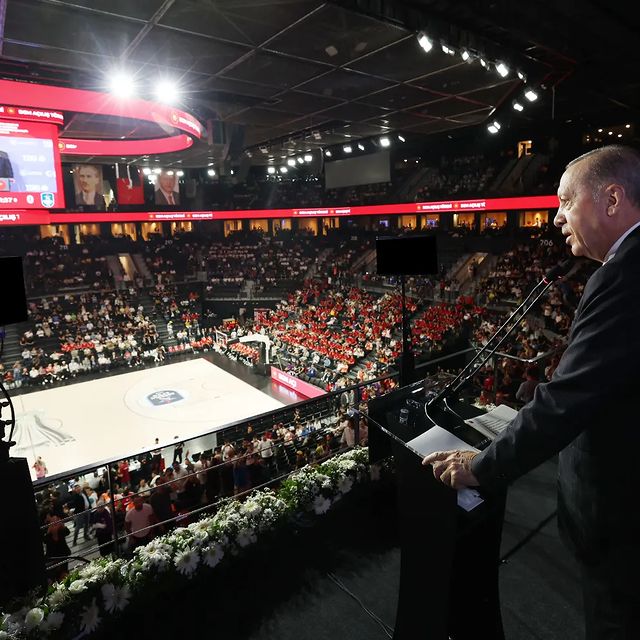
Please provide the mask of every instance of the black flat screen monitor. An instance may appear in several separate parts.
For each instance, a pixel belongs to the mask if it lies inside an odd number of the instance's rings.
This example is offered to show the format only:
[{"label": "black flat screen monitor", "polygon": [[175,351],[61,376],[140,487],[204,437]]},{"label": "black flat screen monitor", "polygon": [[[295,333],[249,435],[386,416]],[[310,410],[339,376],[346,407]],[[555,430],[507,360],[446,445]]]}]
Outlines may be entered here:
[{"label": "black flat screen monitor", "polygon": [[0,257],[0,273],[2,277],[3,294],[2,295],[3,301],[0,305],[0,326],[24,322],[28,319],[26,296],[23,270],[22,257],[13,257]]},{"label": "black flat screen monitor", "polygon": [[376,242],[377,264],[377,274],[384,276],[419,276],[434,275],[438,273],[438,262],[436,236],[419,236],[395,237],[377,237]]}]

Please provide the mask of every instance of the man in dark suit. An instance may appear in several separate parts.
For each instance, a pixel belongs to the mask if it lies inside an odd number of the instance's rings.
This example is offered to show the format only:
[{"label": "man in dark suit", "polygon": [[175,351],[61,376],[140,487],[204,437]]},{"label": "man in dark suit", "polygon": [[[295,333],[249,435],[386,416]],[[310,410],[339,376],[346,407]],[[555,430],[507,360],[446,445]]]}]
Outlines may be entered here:
[{"label": "man in dark suit", "polygon": [[155,204],[160,205],[167,205],[169,206],[180,205],[180,195],[177,189],[177,182],[176,177],[173,171],[163,171],[158,178],[158,187],[155,191]]},{"label": "man in dark suit", "polygon": [[603,263],[587,283],[572,326],[568,346],[550,382],[538,385],[533,398],[520,412],[512,424],[481,453],[450,451],[434,453],[424,459],[423,464],[432,464],[434,476],[455,489],[466,486],[495,487],[509,483],[558,453],[558,522],[562,537],[574,553],[581,567],[585,610],[586,636],[587,640],[620,640],[640,637],[640,513],[637,507],[635,455],[640,449],[640,430],[638,426],[638,365],[640,353],[640,152],[627,147],[611,145],[587,153],[568,164],[558,190],[560,205],[553,224],[561,229],[574,256],[584,256]]},{"label": "man in dark suit", "polygon": [[90,206],[99,211],[106,211],[106,203],[102,192],[102,172],[101,168],[95,165],[79,165],[75,168],[76,172],[76,183],[80,190],[75,193],[75,204],[78,206]]},{"label": "man in dark suit", "polygon": [[0,178],[4,178],[9,179],[14,177],[14,173],[13,168],[11,161],[7,152],[0,150]]}]

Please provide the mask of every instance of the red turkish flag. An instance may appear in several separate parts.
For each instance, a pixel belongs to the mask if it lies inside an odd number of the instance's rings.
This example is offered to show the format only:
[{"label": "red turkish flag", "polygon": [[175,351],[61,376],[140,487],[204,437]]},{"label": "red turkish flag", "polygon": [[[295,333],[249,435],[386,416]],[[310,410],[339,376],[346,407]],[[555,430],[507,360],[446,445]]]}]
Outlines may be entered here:
[{"label": "red turkish flag", "polygon": [[122,205],[135,204],[144,204],[144,195],[142,181],[142,177],[138,168],[136,167],[127,166],[125,175],[117,178],[116,182],[117,202]]}]

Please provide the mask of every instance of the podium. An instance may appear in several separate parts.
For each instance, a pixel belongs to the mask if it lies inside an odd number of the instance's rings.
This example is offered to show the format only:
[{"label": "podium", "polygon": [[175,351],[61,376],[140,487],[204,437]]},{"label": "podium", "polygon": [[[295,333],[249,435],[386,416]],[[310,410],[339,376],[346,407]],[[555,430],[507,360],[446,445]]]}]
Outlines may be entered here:
[{"label": "podium", "polygon": [[[498,577],[500,546],[507,489],[497,493],[482,492],[484,502],[468,513],[458,506],[456,492],[435,479],[430,468],[422,466],[421,458],[376,428],[374,420],[406,442],[421,434],[433,425],[421,408],[414,408],[405,424],[400,415],[407,398],[415,400],[415,384],[369,401],[369,440],[370,458],[373,463],[393,453],[396,463],[399,526],[401,546],[400,586],[394,640],[475,640],[480,637],[490,640],[505,640],[500,610]],[[447,411],[430,409],[429,414],[438,425],[449,430],[456,428],[455,434],[470,445],[477,445],[485,438],[461,420],[484,413],[475,407],[459,403],[453,406],[460,418]]]}]

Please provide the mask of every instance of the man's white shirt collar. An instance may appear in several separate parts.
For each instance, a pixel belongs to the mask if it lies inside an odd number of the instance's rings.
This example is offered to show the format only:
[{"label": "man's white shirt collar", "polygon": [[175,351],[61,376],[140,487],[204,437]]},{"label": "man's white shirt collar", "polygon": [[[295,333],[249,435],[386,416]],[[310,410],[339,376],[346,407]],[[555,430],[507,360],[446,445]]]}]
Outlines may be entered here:
[{"label": "man's white shirt collar", "polygon": [[618,239],[612,246],[607,253],[603,261],[603,264],[606,264],[609,260],[613,258],[623,242],[634,230],[640,226],[640,221],[632,226],[618,238]]}]

